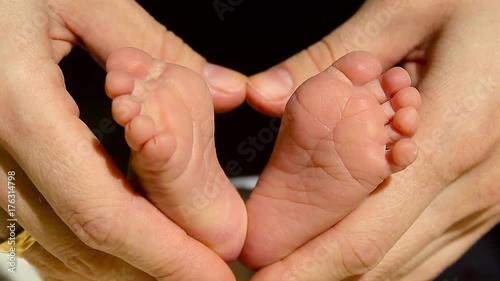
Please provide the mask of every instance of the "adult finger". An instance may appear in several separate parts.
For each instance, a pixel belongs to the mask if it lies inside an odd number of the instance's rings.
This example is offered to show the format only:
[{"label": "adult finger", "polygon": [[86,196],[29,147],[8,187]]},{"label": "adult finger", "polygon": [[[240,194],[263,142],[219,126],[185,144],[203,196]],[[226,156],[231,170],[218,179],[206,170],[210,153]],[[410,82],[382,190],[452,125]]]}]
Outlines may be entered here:
[{"label": "adult finger", "polygon": [[[70,280],[81,281],[90,281],[90,280],[71,270],[67,267],[59,260],[53,256],[37,243],[36,243],[24,252],[22,258],[26,260],[30,265],[34,266],[39,274],[46,280],[51,280],[55,278],[62,280],[67,280],[62,277],[66,277]],[[1,241],[6,241],[10,235],[10,230],[6,228],[0,228],[0,237]],[[8,222],[8,219],[12,219],[7,212],[0,208],[0,220]]]},{"label": "adult finger", "polygon": [[[484,162],[448,186],[436,198],[384,258],[376,268],[363,276],[362,280],[399,280],[412,271],[441,249],[450,244],[455,245],[462,245],[466,241],[472,241],[470,237],[480,238],[480,234],[484,234],[500,220],[500,193],[498,186],[500,175],[493,171],[500,165],[500,154],[496,153],[488,161]],[[434,273],[438,273],[450,264],[446,264],[460,257],[459,252],[455,256],[451,256],[438,264],[442,267],[438,267],[436,263]]]},{"label": "adult finger", "polygon": [[250,104],[257,109],[265,113],[275,115],[281,115],[288,99],[296,88],[307,79],[322,71],[337,59],[352,51],[362,50],[370,52],[379,56],[385,68],[392,66],[399,61],[420,44],[437,29],[446,16],[453,1],[436,1],[428,0],[422,1],[406,0],[402,1],[384,0],[368,0],[352,18],[318,42],[281,63],[263,72],[250,77],[247,98]]},{"label": "adult finger", "polygon": [[168,30],[151,16],[138,4],[132,0],[112,0],[108,1],[92,0],[51,0],[55,5],[58,13],[68,25],[81,39],[86,47],[103,66],[112,51],[122,47],[135,47],[143,50],[156,57],[171,63],[181,64],[194,70],[200,74],[209,85],[213,95],[215,108],[219,112],[230,110],[241,104],[245,100],[246,90],[246,77],[238,72],[223,67],[208,63],[202,56],[194,51],[171,31]]},{"label": "adult finger", "polygon": [[[390,184],[379,188],[376,193],[371,194],[362,204],[347,217],[333,227],[300,248],[282,261],[271,265],[263,269],[255,275],[253,281],[282,280],[286,281],[290,280],[311,281],[320,276],[329,281],[338,281],[367,273],[377,266],[386,254],[396,243],[404,233],[417,218],[422,210],[436,194],[436,179],[427,171],[422,171],[416,175],[426,180],[410,181],[415,175],[410,175],[406,172],[400,172],[406,174],[405,179],[392,179]],[[432,186],[432,190],[416,198],[411,189],[417,190],[420,185]],[[406,209],[411,204],[417,204],[418,208]],[[397,188],[391,184],[401,184]],[[405,212],[398,211],[401,208],[405,208]],[[417,161],[414,165],[422,167]]]},{"label": "adult finger", "polygon": [[93,249],[110,254],[122,259],[133,266],[160,280],[234,280],[233,276],[225,263],[205,246],[191,238],[142,196],[134,191],[90,130],[78,117],[78,111],[66,90],[58,66],[46,61],[33,61],[29,68],[4,66],[5,72],[0,72],[2,83],[0,90],[1,103],[9,106],[0,113],[5,125],[0,127],[0,143],[20,165],[57,214],[76,235],[80,240]]},{"label": "adult finger", "polygon": [[[498,59],[493,60],[488,56],[477,56],[478,52],[487,54],[496,50],[496,39],[483,44],[459,44],[464,37],[474,43],[481,38],[498,38],[495,29],[496,16],[493,12],[481,14],[486,25],[473,25],[468,21],[471,9],[468,5],[455,16],[455,20],[441,32],[440,38],[429,55],[429,60],[433,62],[432,67],[418,86],[421,91],[423,100],[421,110],[422,124],[415,138],[420,148],[420,155],[416,162],[406,170],[395,175],[366,199],[361,205],[342,221],[283,260],[264,269],[255,275],[254,280],[315,280],[315,276],[324,276],[325,280],[334,281],[364,274],[374,269],[379,263],[442,190],[458,178],[489,158],[493,148],[497,147],[500,131],[496,130],[499,117],[497,108],[500,101],[496,91],[495,83],[499,77]],[[449,50],[459,45],[458,53]],[[462,63],[465,61],[473,62],[474,66]],[[484,79],[489,75],[494,75],[492,80]],[[477,8],[478,13],[486,9]],[[481,146],[473,145],[480,142]]]},{"label": "adult finger", "polygon": [[61,280],[84,281],[94,281],[83,276],[71,270],[62,262],[47,251],[37,243],[34,245],[24,253],[23,258],[29,262],[40,274],[46,280]]},{"label": "adult finger", "polygon": [[[120,259],[89,247],[79,240],[71,230],[63,223],[31,182],[23,171],[4,149],[0,149],[0,182],[5,186],[10,182],[13,188],[0,195],[0,201],[2,208],[11,211],[19,223],[37,241],[37,245],[43,245],[43,248],[37,246],[33,252],[29,251],[26,254],[28,259],[35,262],[37,266],[52,276],[61,275],[71,281],[70,276],[80,276],[95,280],[122,280],[126,277],[133,280],[156,280]],[[8,175],[15,174],[9,181]],[[15,196],[7,198],[7,194]],[[20,229],[16,222],[15,228]]]},{"label": "adult finger", "polygon": [[499,223],[499,215],[500,205],[498,205],[487,211],[495,217],[494,218],[481,224],[458,237],[454,240],[447,243],[439,243],[443,241],[437,241],[433,246],[436,250],[432,255],[418,258],[421,258],[420,263],[416,264],[410,264],[410,268],[404,268],[402,272],[404,273],[407,269],[414,269],[409,273],[400,277],[396,276],[393,280],[411,281],[412,280],[422,280],[423,277],[428,276],[429,278],[424,280],[431,280],[442,272],[446,268],[458,260],[462,256],[480,239],[490,230]]},{"label": "adult finger", "polygon": [[[78,109],[65,88],[60,69],[53,61],[49,31],[49,22],[40,22],[32,33],[25,48],[10,49],[10,45],[0,45],[0,57],[4,63],[0,72],[0,103],[7,106],[0,113],[3,124],[0,128],[0,143],[22,168],[56,213],[78,238],[91,248],[118,257],[133,266],[160,280],[235,280],[226,264],[208,248],[191,238],[141,195],[135,192],[89,129],[78,117]],[[1,7],[10,12],[11,21],[5,20],[0,12],[0,23],[12,28],[7,30],[7,36],[26,20],[30,22],[32,16],[40,11],[41,1],[31,0],[13,4],[4,0]],[[44,239],[38,235],[35,239]],[[109,1],[98,1],[103,4]]]},{"label": "adult finger", "polygon": [[[18,91],[11,93],[18,98],[10,103],[11,110],[4,112],[15,126],[1,127],[0,132],[0,142],[23,168],[57,214],[84,243],[91,248],[111,254],[120,258],[160,280],[232,280],[233,276],[223,261],[205,246],[191,238],[142,196],[134,191],[95,137],[78,116],[64,111],[56,111],[52,109],[67,108],[55,97],[68,95],[58,74],[53,72],[54,68],[38,68],[45,74],[42,78],[28,71],[17,77],[29,77],[30,81],[16,81]],[[16,102],[24,95],[30,98],[30,102]],[[44,84],[49,79],[58,82],[51,85]],[[48,111],[47,99],[52,101]]]}]

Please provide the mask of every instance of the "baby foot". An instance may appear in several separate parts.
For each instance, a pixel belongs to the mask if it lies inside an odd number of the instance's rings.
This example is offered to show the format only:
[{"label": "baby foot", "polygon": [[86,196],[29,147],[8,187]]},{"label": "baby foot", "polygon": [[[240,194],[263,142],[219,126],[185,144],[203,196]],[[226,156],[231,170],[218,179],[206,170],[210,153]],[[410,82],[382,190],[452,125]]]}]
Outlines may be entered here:
[{"label": "baby foot", "polygon": [[250,267],[259,268],[282,259],[299,247],[333,226],[359,205],[378,185],[393,173],[400,171],[412,163],[417,157],[416,144],[410,139],[416,132],[419,120],[417,109],[420,104],[420,93],[410,86],[410,77],[403,68],[394,68],[381,75],[382,69],[380,62],[372,55],[364,52],[356,52],[341,58],[325,71],[312,78],[299,87],[287,104],[275,148],[268,164],[247,203],[249,218],[247,241],[240,258]]},{"label": "baby foot", "polygon": [[191,236],[208,246],[227,261],[235,259],[239,254],[246,235],[246,212],[244,204],[238,193],[228,180],[218,162],[214,144],[214,126],[213,107],[210,92],[203,80],[194,72],[184,67],[165,63],[137,49],[125,48],[114,52],[107,61],[106,93],[113,99],[112,108],[113,116],[117,123],[125,127],[125,138],[132,151],[130,165],[135,179],[150,201]]}]

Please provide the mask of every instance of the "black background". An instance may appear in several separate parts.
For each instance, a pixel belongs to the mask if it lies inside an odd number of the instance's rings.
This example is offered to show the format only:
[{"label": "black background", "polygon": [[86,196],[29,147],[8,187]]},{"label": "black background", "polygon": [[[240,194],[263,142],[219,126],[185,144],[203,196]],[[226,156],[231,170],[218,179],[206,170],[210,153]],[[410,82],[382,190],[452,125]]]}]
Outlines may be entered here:
[{"label": "black background", "polygon": [[[230,67],[247,75],[253,74],[266,69],[305,48],[323,37],[348,18],[356,11],[363,1],[274,1],[244,0],[231,11],[226,11],[222,22],[211,1],[174,1],[144,0],[139,2],[156,18],[179,36],[194,49],[204,56],[211,62]],[[123,139],[123,130],[118,125],[110,134],[100,129],[100,122],[107,119],[111,120],[110,109],[111,102],[104,92],[105,72],[94,63],[87,53],[78,48],[61,62],[68,89],[80,107],[81,117],[94,131],[120,167],[124,172],[127,165],[129,151]],[[261,129],[269,126],[270,117],[259,114],[246,104],[234,111],[216,116],[216,142],[219,159],[224,168],[229,161],[234,160],[242,167],[240,175],[258,174],[263,168],[269,157],[273,143],[267,145],[263,151],[259,151],[255,160],[249,162],[244,155],[238,153],[237,146],[251,136],[256,136]],[[500,280],[494,272],[499,263],[498,254],[493,250],[499,248],[497,235],[490,234],[451,269],[435,280],[443,281],[446,279],[459,281]],[[219,0],[224,3],[228,0]]]}]

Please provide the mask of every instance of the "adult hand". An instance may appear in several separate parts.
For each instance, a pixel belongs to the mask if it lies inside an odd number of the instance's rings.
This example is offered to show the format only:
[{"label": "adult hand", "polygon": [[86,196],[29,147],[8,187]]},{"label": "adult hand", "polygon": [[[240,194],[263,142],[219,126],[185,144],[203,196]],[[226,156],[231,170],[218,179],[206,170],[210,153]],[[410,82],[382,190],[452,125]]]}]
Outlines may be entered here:
[{"label": "adult hand", "polygon": [[[62,74],[57,64],[71,49],[74,44],[81,43],[103,65],[112,50],[125,46],[138,47],[161,59],[190,67],[205,77],[213,91],[216,110],[221,111],[235,107],[244,100],[246,80],[241,74],[210,64],[157,22],[132,0],[60,0],[46,1],[32,0],[16,1],[0,0],[0,27],[3,39],[0,45],[0,102],[3,106],[0,115],[2,122],[0,129],[0,183],[7,188],[7,175],[15,172],[16,194],[16,219],[39,243],[26,253],[26,257],[37,265],[54,280],[234,280],[234,276],[223,261],[205,246],[191,238],[131,187],[85,124],[80,120],[77,106],[65,88]],[[7,191],[4,187],[0,197],[1,208],[7,209]]]},{"label": "adult hand", "polygon": [[355,16],[320,42],[273,68],[250,78],[249,100],[253,106],[266,113],[280,115],[292,90],[328,65],[335,59],[350,51],[365,50],[380,56],[387,68],[400,61],[411,72],[415,86],[422,92],[421,125],[415,140],[421,149],[418,160],[409,168],[393,176],[383,184],[346,218],[284,259],[259,271],[252,280],[258,281],[271,280],[292,281],[319,280],[430,280],[461,256],[471,245],[500,221],[500,195],[498,166],[500,162],[500,99],[499,87],[500,76],[499,35],[500,21],[496,13],[500,8],[500,2],[487,0],[475,1],[460,0],[452,1],[391,1],[373,0],[367,2]]}]

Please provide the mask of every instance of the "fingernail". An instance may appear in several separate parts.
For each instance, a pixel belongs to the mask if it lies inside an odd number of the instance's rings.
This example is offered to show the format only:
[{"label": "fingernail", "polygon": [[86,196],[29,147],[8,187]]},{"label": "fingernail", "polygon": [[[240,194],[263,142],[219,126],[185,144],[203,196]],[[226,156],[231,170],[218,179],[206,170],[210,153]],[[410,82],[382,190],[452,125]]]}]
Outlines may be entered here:
[{"label": "fingernail", "polygon": [[227,68],[213,64],[208,63],[204,66],[203,73],[203,77],[208,84],[211,89],[216,91],[219,93],[230,94],[234,94],[246,91],[246,78],[241,74],[237,72]]},{"label": "fingernail", "polygon": [[262,73],[258,74],[251,78],[250,82],[250,86],[265,98],[273,100],[280,99],[287,97],[291,95],[293,91],[293,81],[291,76],[288,71],[282,68],[274,68]]}]

